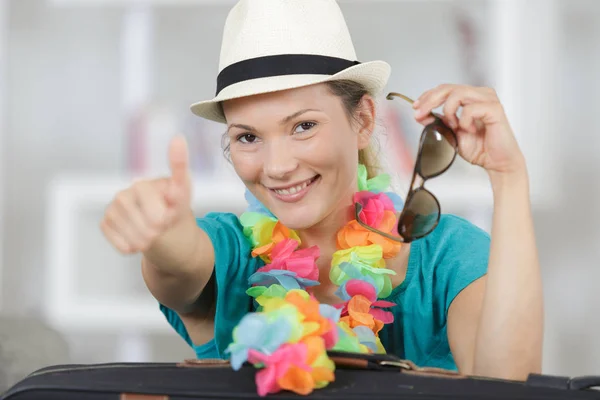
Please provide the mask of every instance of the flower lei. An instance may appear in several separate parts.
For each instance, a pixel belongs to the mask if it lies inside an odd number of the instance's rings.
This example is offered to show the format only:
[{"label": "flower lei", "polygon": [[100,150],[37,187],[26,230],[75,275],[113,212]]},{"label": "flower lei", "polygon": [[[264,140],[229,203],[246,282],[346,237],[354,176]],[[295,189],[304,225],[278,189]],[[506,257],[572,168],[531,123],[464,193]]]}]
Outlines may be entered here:
[{"label": "flower lei", "polygon": [[[245,315],[233,331],[233,341],[225,351],[230,355],[232,367],[238,371],[246,361],[261,369],[255,377],[259,396],[286,390],[305,395],[309,394],[316,388],[323,388],[333,381],[335,365],[327,354],[327,350],[366,353],[386,353],[378,335],[384,325],[394,322],[393,314],[382,309],[396,304],[379,300],[390,295],[392,288],[390,276],[396,272],[385,268],[385,259],[394,257],[400,249],[400,244],[368,230],[352,220],[337,232],[337,250],[333,255],[329,276],[331,281],[339,287],[335,294],[343,301],[335,305],[320,304],[312,294],[312,288],[319,284],[319,272],[316,261],[320,254],[317,246],[299,248],[301,241],[297,234],[283,225],[247,191],[248,210],[239,217],[245,234],[253,246],[252,256],[261,258],[265,264],[250,277],[248,293],[258,305],[257,311]],[[358,190],[353,199],[364,207],[360,218],[383,232],[390,232],[396,226],[396,209],[401,209],[403,201],[394,193],[385,191],[390,183],[389,175],[384,174],[368,179],[365,165],[358,165]]]}]

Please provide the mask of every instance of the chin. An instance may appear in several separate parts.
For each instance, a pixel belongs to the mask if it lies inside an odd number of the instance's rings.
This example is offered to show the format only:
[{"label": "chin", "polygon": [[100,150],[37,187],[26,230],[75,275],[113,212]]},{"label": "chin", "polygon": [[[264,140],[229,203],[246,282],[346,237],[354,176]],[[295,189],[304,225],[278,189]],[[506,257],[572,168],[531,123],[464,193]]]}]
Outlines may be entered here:
[{"label": "chin", "polygon": [[290,229],[295,231],[299,231],[306,230],[316,225],[316,221],[308,221],[304,218],[300,218],[295,220],[290,221],[290,223],[286,223],[284,220],[280,220],[283,225]]},{"label": "chin", "polygon": [[294,230],[302,230],[310,228],[318,223],[322,219],[312,210],[307,210],[303,207],[297,207],[291,206],[284,207],[288,209],[273,211],[274,214],[281,223],[288,228]]}]

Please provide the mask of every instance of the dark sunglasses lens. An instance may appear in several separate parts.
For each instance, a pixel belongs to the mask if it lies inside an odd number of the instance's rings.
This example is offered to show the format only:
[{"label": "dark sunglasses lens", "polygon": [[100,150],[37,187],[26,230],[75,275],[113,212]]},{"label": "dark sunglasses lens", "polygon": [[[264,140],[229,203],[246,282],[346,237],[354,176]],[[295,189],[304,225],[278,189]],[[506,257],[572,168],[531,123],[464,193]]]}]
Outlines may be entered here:
[{"label": "dark sunglasses lens", "polygon": [[448,168],[454,159],[456,146],[456,139],[452,131],[440,122],[436,122],[427,126],[424,131],[424,135],[420,158],[419,169],[423,178],[427,179],[438,175]]},{"label": "dark sunglasses lens", "polygon": [[436,225],[439,218],[440,210],[438,203],[431,193],[423,189],[413,193],[406,203],[398,228],[399,233],[406,239],[410,239],[419,238],[424,236],[431,232]]}]

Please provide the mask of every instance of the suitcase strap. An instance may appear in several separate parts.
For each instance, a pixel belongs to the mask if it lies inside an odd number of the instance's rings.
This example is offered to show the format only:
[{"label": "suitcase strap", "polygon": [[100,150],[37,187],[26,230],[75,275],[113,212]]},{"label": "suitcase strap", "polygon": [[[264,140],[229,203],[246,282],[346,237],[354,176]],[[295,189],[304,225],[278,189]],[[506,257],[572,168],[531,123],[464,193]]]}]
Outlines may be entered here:
[{"label": "suitcase strap", "polygon": [[[330,359],[336,364],[337,369],[385,370],[397,370],[403,374],[455,379],[474,378],[478,377],[464,375],[454,371],[431,367],[420,367],[410,360],[401,359],[393,355],[379,354],[345,353],[346,352],[328,351]],[[539,374],[530,374],[524,383],[526,386],[570,390],[582,390],[600,388],[600,376],[585,376],[573,378],[568,377]],[[229,360],[215,359],[188,359],[177,365],[183,367],[226,367],[230,365]]]},{"label": "suitcase strap", "polygon": [[[387,355],[337,352],[332,351],[328,353],[330,358],[335,364],[337,369],[387,370],[397,370],[402,373],[429,376],[453,378],[466,378],[467,376],[459,374],[458,372],[439,368],[425,367],[419,367],[411,361],[402,359],[392,355]],[[181,367],[225,367],[230,365],[229,360],[215,359],[187,359],[177,365]]]}]

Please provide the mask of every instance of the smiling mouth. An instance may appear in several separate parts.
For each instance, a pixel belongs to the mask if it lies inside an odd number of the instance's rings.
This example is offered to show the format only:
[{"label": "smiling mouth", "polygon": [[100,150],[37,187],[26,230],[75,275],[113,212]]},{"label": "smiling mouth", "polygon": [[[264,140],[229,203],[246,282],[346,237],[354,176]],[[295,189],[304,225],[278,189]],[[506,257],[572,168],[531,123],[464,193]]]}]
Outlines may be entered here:
[{"label": "smiling mouth", "polygon": [[297,201],[301,199],[308,192],[308,188],[321,177],[317,175],[305,181],[295,185],[283,188],[268,188],[275,196],[281,200],[288,201]]},{"label": "smiling mouth", "polygon": [[319,176],[318,174],[317,176],[316,176],[301,183],[297,185],[293,186],[283,189],[270,189],[272,190],[276,193],[280,195],[292,195],[297,193],[301,191],[316,180]]}]

